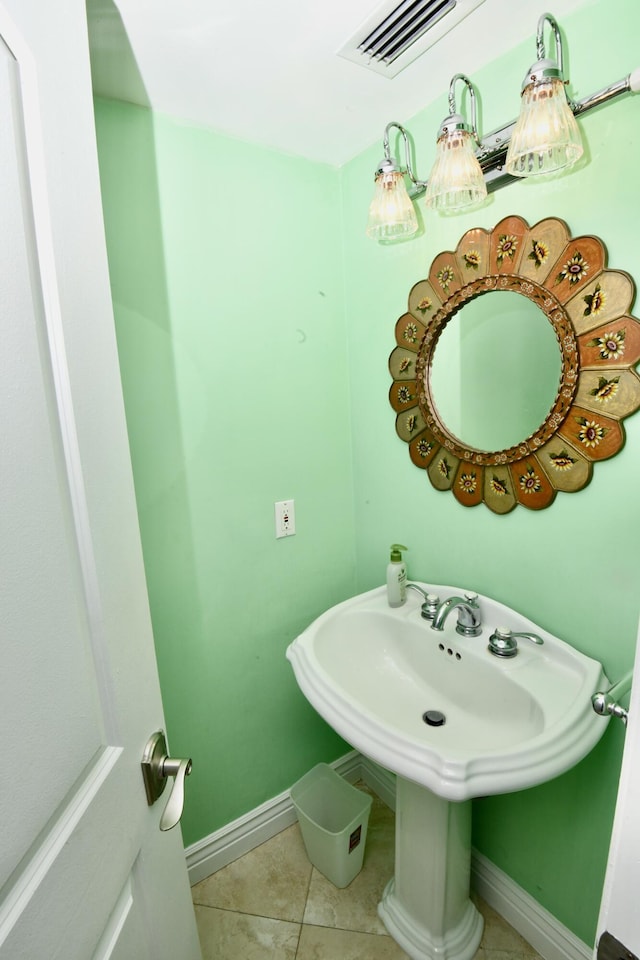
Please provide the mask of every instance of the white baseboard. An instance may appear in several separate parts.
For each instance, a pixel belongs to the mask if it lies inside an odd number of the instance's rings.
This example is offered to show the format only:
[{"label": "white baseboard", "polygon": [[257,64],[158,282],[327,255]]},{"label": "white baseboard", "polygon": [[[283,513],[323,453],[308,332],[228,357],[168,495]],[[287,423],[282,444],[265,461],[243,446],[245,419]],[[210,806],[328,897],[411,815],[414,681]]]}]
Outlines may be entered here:
[{"label": "white baseboard", "polygon": [[[478,894],[547,960],[591,960],[594,952],[539,904],[507,875],[479,852],[472,851],[471,884]],[[194,884],[216,872],[296,822],[296,812],[287,790],[200,841],[188,847],[185,852],[190,883]],[[330,765],[351,783],[361,779],[391,808],[395,810],[395,776],[354,750]]]},{"label": "white baseboard", "polygon": [[471,885],[484,901],[500,915],[546,960],[591,960],[594,951],[571,932],[507,875],[481,854],[474,850],[472,854],[471,875]]}]

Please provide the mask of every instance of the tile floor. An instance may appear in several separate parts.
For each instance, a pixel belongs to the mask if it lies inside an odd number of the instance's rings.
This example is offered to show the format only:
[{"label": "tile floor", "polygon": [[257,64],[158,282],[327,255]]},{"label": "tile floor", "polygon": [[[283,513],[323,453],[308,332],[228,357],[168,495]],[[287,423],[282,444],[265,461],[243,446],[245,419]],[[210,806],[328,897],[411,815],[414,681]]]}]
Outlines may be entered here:
[{"label": "tile floor", "polygon": [[[385,885],[393,873],[394,847],[394,813],[374,795],[369,824],[363,869],[347,888],[338,889],[313,868],[307,857],[298,825],[294,825],[191,888],[204,960],[406,960],[407,955],[387,934],[377,915],[377,905]],[[475,960],[540,960],[539,955],[507,923],[477,897],[476,904],[485,917],[484,936]]]}]

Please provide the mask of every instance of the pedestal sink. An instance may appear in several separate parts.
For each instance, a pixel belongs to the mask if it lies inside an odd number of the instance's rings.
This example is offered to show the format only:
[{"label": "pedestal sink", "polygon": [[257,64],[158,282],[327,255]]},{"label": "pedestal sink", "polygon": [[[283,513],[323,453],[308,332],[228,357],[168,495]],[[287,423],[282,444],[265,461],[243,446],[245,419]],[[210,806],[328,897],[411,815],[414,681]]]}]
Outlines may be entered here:
[{"label": "pedestal sink", "polygon": [[[507,607],[487,597],[478,596],[484,626],[480,637],[461,637],[456,631],[456,612],[451,613],[442,632],[435,632],[421,616],[421,597],[409,590],[405,606],[390,609],[383,586],[341,603],[318,618],[289,646],[287,653],[300,688],[319,714],[355,748],[397,775],[395,876],[386,889],[378,911],[388,931],[413,960],[473,960],[482,936],[482,919],[469,899],[472,797],[519,790],[549,780],[571,768],[596,745],[607,723],[591,709],[591,695],[608,683],[600,664]],[[502,659],[488,652],[488,639],[497,627],[540,636],[543,646],[521,639],[516,657]],[[462,593],[459,588],[421,584],[423,590],[444,598]]]}]

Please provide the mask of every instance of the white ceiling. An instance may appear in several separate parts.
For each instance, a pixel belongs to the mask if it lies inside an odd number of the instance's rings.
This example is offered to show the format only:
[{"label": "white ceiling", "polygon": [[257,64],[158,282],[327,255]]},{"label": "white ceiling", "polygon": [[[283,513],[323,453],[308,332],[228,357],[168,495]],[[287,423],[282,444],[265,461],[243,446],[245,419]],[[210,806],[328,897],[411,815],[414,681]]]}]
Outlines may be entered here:
[{"label": "white ceiling", "polygon": [[[517,0],[487,0],[392,80],[338,57],[337,52],[379,6],[379,0],[234,0],[233,7],[216,0],[87,0],[94,89],[98,95],[148,105],[154,109],[244,140],[333,165],[341,165],[375,142],[381,142],[387,121],[405,122],[434,99],[440,100],[446,115],[449,80],[457,71],[470,75],[518,42],[529,41],[531,55],[522,72],[535,60],[535,36],[538,17],[548,9],[545,5]],[[591,0],[552,0],[551,11],[562,27],[562,16],[587,4]]]}]

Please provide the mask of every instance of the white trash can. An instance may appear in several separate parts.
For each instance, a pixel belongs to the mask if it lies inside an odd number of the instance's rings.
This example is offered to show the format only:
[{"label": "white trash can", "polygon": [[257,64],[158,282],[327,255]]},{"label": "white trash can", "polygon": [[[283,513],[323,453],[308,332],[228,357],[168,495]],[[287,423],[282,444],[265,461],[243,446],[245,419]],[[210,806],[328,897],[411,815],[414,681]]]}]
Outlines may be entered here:
[{"label": "white trash can", "polygon": [[338,888],[347,887],[362,868],[367,830],[372,798],[351,785],[326,764],[322,763],[315,766],[291,788],[290,794],[297,813],[306,850],[311,863]]}]

